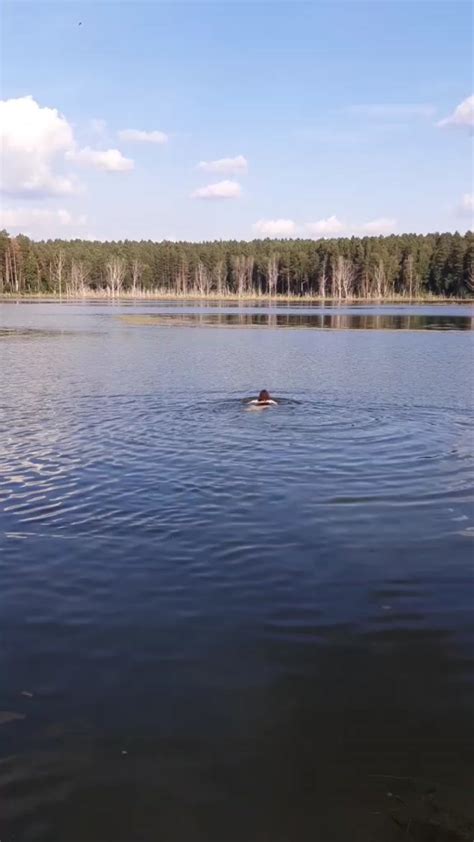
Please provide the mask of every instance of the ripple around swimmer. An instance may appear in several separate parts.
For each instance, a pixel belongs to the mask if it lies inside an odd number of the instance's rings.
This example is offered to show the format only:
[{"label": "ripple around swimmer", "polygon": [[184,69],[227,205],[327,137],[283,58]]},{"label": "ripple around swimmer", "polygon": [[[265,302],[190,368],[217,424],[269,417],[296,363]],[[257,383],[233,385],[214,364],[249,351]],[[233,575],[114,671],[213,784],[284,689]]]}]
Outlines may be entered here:
[{"label": "ripple around swimmer", "polygon": [[[470,515],[458,505],[468,506],[473,488],[470,420],[455,411],[387,407],[382,405],[375,410],[320,402],[299,403],[290,398],[254,424],[240,414],[241,398],[187,407],[170,403],[158,420],[147,398],[137,404],[133,423],[129,425],[130,401],[114,401],[115,410],[108,409],[101,425],[89,425],[90,409],[84,401],[79,412],[66,417],[59,428],[53,417],[42,419],[43,424],[29,436],[14,437],[0,455],[0,499],[10,520],[9,527],[33,524],[94,534],[137,528],[147,530],[210,526],[221,514],[237,524],[244,516],[247,522],[258,516],[258,506],[272,484],[273,505],[303,496],[303,509],[308,513],[330,506],[366,506],[377,502],[402,506],[436,503],[455,506],[452,519]],[[44,441],[44,423],[52,428],[52,443]],[[193,437],[199,436],[207,425],[209,435],[194,445]],[[291,450],[285,445],[289,434],[292,440]]]}]

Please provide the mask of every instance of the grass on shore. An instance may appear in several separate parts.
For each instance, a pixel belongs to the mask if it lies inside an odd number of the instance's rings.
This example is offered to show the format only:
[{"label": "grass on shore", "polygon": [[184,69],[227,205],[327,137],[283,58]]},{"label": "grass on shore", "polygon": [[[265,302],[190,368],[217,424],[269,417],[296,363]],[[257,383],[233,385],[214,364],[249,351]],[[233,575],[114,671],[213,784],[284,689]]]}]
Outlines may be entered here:
[{"label": "grass on shore", "polygon": [[384,298],[372,297],[359,297],[353,296],[345,298],[322,297],[315,295],[302,296],[279,294],[272,296],[265,294],[248,294],[240,296],[235,293],[220,294],[212,292],[206,295],[193,292],[183,294],[160,289],[142,290],[137,291],[125,290],[113,295],[107,290],[88,290],[83,294],[61,294],[53,292],[32,292],[20,293],[6,292],[0,293],[0,300],[25,300],[67,302],[82,301],[109,301],[113,302],[128,301],[161,301],[196,302],[202,303],[211,302],[282,304],[326,304],[343,306],[349,304],[453,304],[474,304],[474,297],[464,298],[454,298],[430,294],[409,297],[408,295],[396,293]]}]

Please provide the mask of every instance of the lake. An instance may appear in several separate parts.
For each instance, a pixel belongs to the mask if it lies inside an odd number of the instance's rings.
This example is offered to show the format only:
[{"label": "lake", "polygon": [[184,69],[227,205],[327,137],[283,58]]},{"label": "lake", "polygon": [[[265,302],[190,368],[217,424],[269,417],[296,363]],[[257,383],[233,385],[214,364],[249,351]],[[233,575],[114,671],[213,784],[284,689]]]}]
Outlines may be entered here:
[{"label": "lake", "polygon": [[[473,839],[474,678],[473,563],[474,556],[473,359],[473,308],[468,306],[327,308],[95,303],[0,302],[0,822],[2,842],[389,842],[398,839]],[[243,402],[264,387],[282,401],[278,407],[250,413]]]}]

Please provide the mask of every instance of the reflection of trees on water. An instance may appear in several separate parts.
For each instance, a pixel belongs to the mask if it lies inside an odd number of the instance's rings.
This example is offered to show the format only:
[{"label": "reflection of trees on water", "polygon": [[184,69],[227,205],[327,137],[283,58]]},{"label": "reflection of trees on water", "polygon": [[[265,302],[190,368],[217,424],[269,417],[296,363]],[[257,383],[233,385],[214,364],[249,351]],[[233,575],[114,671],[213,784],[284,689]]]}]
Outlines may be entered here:
[{"label": "reflection of trees on water", "polygon": [[376,330],[472,330],[474,326],[474,318],[466,316],[452,316],[408,314],[399,315],[389,314],[350,314],[328,313],[321,314],[269,313],[224,313],[214,312],[202,314],[165,314],[149,317],[148,323],[189,326],[254,327],[283,327],[345,330],[349,329]]}]

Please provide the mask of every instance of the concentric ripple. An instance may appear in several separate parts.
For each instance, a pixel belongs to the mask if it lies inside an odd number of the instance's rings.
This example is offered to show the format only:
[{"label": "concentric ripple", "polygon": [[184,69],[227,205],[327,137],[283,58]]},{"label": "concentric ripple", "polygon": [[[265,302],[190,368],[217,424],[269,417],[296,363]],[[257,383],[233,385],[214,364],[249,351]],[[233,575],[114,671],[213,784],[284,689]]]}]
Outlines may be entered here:
[{"label": "concentric ripple", "polygon": [[[179,400],[162,405],[158,398],[136,396],[132,408],[129,398],[82,399],[71,408],[54,406],[29,419],[10,417],[11,428],[0,453],[0,501],[9,530],[26,533],[50,531],[92,535],[96,534],[127,535],[128,530],[167,530],[197,523],[212,530],[215,514],[212,504],[224,510],[233,503],[229,528],[258,528],[271,510],[290,500],[298,507],[291,514],[291,521],[326,530],[331,523],[350,526],[353,537],[369,538],[363,523],[381,509],[405,512],[406,528],[418,531],[414,509],[426,508],[440,530],[445,530],[459,518],[472,516],[473,473],[472,418],[449,409],[381,406],[374,408],[283,400],[262,418],[248,417],[240,400],[202,400],[182,405]],[[256,495],[266,506],[247,511],[247,494]],[[285,430],[291,427],[291,449],[285,445]],[[225,451],[218,440],[225,426]]]}]

